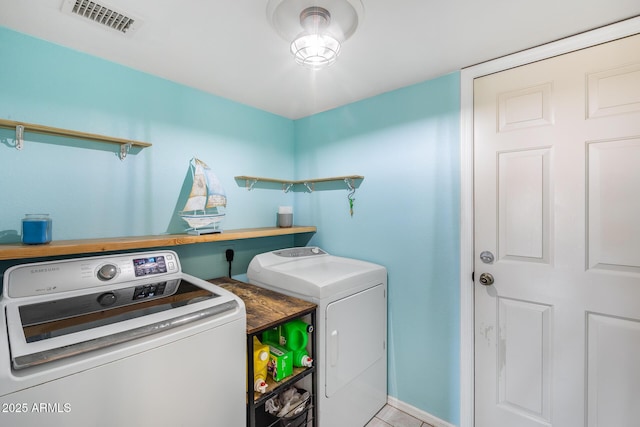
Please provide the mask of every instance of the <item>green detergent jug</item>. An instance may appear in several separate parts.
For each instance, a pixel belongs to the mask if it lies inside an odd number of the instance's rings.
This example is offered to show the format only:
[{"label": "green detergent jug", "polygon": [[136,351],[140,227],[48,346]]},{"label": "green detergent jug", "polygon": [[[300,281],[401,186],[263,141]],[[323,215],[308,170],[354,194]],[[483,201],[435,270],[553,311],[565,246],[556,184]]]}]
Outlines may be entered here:
[{"label": "green detergent jug", "polygon": [[281,342],[286,348],[292,351],[293,359],[293,365],[296,367],[311,367],[313,361],[306,349],[308,341],[308,334],[313,331],[313,326],[306,323],[299,319],[298,319],[282,324],[281,331]]},{"label": "green detergent jug", "polygon": [[262,341],[266,343],[272,343],[280,345],[291,352],[292,360],[293,367],[311,367],[313,363],[313,359],[309,355],[306,349],[308,341],[308,334],[313,331],[313,326],[299,319],[297,319],[274,328],[267,330],[262,333]]},{"label": "green detergent jug", "polygon": [[287,348],[293,351],[301,350],[306,348],[308,340],[308,333],[313,332],[313,326],[306,323],[299,319],[298,319],[282,324],[281,333],[281,343]]},{"label": "green detergent jug", "polygon": [[281,326],[267,330],[262,333],[262,342],[269,343],[267,342],[283,345],[280,332]]}]

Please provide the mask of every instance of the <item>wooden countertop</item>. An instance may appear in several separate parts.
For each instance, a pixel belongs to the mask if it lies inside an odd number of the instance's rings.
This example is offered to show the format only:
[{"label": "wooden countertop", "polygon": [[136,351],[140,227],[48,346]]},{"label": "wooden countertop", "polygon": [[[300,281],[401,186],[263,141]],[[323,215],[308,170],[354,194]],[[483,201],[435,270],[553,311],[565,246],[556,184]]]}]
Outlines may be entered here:
[{"label": "wooden countertop", "polygon": [[207,281],[229,291],[241,298],[244,302],[246,307],[247,321],[247,334],[253,334],[275,326],[283,322],[294,319],[312,312],[317,308],[316,304],[304,300],[289,296],[251,284],[239,281],[226,277],[221,277],[209,280]]}]

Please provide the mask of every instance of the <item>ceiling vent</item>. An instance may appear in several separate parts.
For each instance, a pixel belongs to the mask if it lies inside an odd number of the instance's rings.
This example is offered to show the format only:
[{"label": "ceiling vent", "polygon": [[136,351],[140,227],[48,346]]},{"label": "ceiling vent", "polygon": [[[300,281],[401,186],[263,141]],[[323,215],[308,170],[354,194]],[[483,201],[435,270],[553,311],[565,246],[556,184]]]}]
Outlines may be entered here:
[{"label": "ceiling vent", "polygon": [[115,9],[103,3],[101,4],[93,1],[83,0],[64,0],[62,7],[62,12],[69,15],[81,17],[99,24],[104,28],[107,28],[129,36],[141,26],[142,22],[140,19],[131,16]]}]

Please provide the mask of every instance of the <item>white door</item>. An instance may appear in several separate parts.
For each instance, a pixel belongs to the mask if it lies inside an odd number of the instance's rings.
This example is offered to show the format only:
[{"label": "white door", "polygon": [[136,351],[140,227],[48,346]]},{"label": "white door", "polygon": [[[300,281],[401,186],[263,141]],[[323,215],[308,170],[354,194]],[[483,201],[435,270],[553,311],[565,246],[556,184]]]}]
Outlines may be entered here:
[{"label": "white door", "polygon": [[[476,79],[474,87],[475,331],[475,427],[631,427],[640,425],[640,39],[638,35]],[[481,273],[491,274],[496,282],[487,286],[480,284]],[[479,257],[484,250],[493,253],[495,260],[486,264]]]}]

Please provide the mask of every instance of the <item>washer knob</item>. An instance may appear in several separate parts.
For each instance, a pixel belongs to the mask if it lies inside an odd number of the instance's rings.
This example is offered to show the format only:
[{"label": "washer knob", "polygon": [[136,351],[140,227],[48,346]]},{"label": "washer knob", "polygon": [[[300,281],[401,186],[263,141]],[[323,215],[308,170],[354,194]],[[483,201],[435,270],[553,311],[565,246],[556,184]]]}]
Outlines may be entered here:
[{"label": "washer knob", "polygon": [[117,297],[116,296],[113,292],[106,292],[97,297],[97,301],[101,306],[106,307],[112,305],[116,302]]},{"label": "washer knob", "polygon": [[116,266],[112,264],[106,264],[101,267],[100,268],[97,273],[97,277],[101,280],[107,281],[112,279],[116,276],[118,271]]}]

